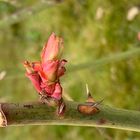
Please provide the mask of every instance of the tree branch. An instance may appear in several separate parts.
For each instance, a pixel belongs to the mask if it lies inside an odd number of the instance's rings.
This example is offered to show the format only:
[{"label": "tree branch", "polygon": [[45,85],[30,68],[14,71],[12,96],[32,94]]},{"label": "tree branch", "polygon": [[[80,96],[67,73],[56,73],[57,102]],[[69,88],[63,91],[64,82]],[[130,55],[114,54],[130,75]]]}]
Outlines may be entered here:
[{"label": "tree branch", "polygon": [[44,104],[38,103],[24,103],[20,104],[10,103],[1,103],[0,118],[0,126],[12,126],[31,125],[63,125],[84,126],[89,126],[100,127],[111,128],[122,129],[126,130],[139,131],[140,133],[140,112],[138,111],[133,111],[121,109],[112,108],[108,106],[104,105],[100,105],[99,107],[100,111],[99,113],[93,115],[89,115],[81,114],[77,109],[78,104],[80,104],[79,102],[65,101],[66,105],[66,111],[63,117],[60,117],[56,115],[56,109],[53,107],[48,106]]},{"label": "tree branch", "polygon": [[50,6],[54,6],[53,5],[60,2],[60,0],[41,0],[41,1],[35,4],[31,7],[26,8],[12,14],[8,16],[5,16],[4,18],[0,20],[0,27],[11,25],[15,23],[17,23],[24,20],[24,19],[28,18],[37,13],[45,9]]}]

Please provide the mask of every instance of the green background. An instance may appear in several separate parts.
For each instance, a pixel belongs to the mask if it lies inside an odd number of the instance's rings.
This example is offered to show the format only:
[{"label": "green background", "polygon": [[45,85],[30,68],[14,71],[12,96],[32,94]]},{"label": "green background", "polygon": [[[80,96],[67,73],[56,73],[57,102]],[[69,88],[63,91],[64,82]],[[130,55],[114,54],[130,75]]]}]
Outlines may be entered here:
[{"label": "green background", "polygon": [[[33,61],[40,60],[40,53],[43,46],[52,32],[54,32],[58,35],[63,37],[64,41],[64,51],[63,58],[68,59],[67,68],[67,73],[60,79],[64,89],[64,96],[69,96],[76,101],[85,101],[86,97],[85,88],[85,84],[88,83],[91,92],[95,99],[99,100],[105,98],[104,103],[111,106],[135,110],[140,110],[140,55],[133,55],[127,59],[114,63],[113,62],[105,65],[100,65],[91,68],[91,64],[87,64],[84,69],[80,69],[81,63],[95,62],[103,57],[123,52],[128,50],[132,50],[140,47],[140,44],[137,38],[137,35],[140,30],[140,13],[130,21],[127,19],[127,15],[131,8],[135,6],[139,7],[140,1],[136,0],[76,0],[78,1],[70,0],[64,1],[59,4],[54,4],[51,6],[38,6],[43,2],[39,1],[27,0],[22,1],[18,0],[8,0],[6,1],[0,1],[0,77],[2,73],[6,73],[5,77],[0,79],[0,101],[5,102],[23,102],[35,100],[38,100],[38,96],[31,83],[25,76],[25,70],[22,64],[25,60]],[[140,134],[136,132],[109,129],[105,129],[90,127],[55,126],[25,126],[23,127],[14,127],[0,128],[0,139],[5,140],[13,140],[17,139],[24,140],[72,140],[70,139],[82,140],[86,139],[91,140],[140,140]],[[16,14],[23,9],[29,8],[31,7],[35,7],[39,10],[31,16],[27,16],[26,14],[29,10],[25,10],[21,16],[17,17],[18,22],[14,22],[14,19],[10,15],[14,13]],[[73,66],[78,64],[78,71]],[[21,17],[25,14],[25,18]],[[6,22],[5,18],[9,19]],[[70,71],[71,67],[74,70]]]}]

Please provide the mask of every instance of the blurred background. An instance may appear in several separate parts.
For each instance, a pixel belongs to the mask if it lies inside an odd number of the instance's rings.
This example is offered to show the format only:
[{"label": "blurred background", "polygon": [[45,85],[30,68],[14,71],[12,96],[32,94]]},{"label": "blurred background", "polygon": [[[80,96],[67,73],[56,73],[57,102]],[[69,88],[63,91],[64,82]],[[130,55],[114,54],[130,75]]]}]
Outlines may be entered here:
[{"label": "blurred background", "polygon": [[[58,35],[63,37],[64,41],[64,53],[63,58],[68,59],[67,68],[67,73],[60,79],[64,89],[64,96],[69,96],[74,100],[84,102],[86,98],[85,84],[88,83],[91,92],[95,99],[98,100],[104,98],[104,103],[113,107],[116,107],[135,110],[140,110],[140,44],[138,40],[138,33],[140,30],[140,0],[93,0],[68,0],[60,2],[61,1],[45,0],[26,0],[22,1],[16,0],[6,0],[4,1],[0,1],[0,102],[22,102],[38,100],[38,95],[29,80],[25,76],[25,70],[22,63],[25,60],[33,61],[40,60],[40,52],[44,44],[47,40],[50,34],[54,32]],[[36,139],[41,140],[72,140],[70,139],[82,140],[86,139],[91,140],[140,140],[140,133],[128,131],[88,127],[56,126],[25,126],[23,127],[14,127],[0,128],[0,139],[5,140],[13,140],[17,139],[24,140],[32,140]]]}]

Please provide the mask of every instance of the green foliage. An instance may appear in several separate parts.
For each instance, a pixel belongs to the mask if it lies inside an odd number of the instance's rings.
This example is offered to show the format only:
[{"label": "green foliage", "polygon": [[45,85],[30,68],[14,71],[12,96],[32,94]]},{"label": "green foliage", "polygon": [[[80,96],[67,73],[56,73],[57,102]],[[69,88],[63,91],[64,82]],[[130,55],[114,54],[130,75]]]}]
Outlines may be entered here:
[{"label": "green foliage", "polygon": [[[6,76],[0,82],[0,96],[1,101],[7,101],[11,102],[14,101],[19,102],[33,100],[37,100],[38,98],[37,94],[31,85],[30,81],[24,76],[24,69],[22,63],[25,60],[35,61],[40,59],[40,52],[49,35],[53,32],[64,37],[64,46],[65,44],[64,56],[69,62],[67,65],[69,66],[86,62],[98,60],[105,56],[118,53],[139,47],[139,43],[137,39],[137,34],[139,31],[140,15],[137,15],[132,21],[128,21],[126,17],[129,9],[134,6],[139,6],[139,0],[134,0],[130,1],[126,0],[103,0],[105,1],[97,0],[78,0],[80,1],[67,0],[67,1],[49,8],[47,8],[39,12],[32,16],[14,24],[0,27],[0,72],[6,71]],[[140,57],[138,56],[134,57],[114,63],[112,63],[93,69],[88,67],[84,70],[74,71],[66,74],[62,80],[64,92],[70,95],[75,101],[85,101],[85,83],[88,83],[91,91],[96,99],[100,99],[105,98],[104,103],[114,106],[128,109],[139,110],[140,88]],[[82,127],[54,126],[26,126],[22,127],[11,127],[0,130],[0,139],[7,140],[18,139],[23,140],[21,139],[31,140],[35,138],[43,140],[48,139],[69,139],[74,139],[81,140],[86,139],[90,140],[94,139],[98,139],[102,140],[107,139],[106,135],[116,140],[122,139],[126,140],[130,139],[134,140],[138,140],[140,136],[138,133],[125,131],[108,129],[99,131],[95,128]],[[20,11],[20,9],[32,6],[36,3],[31,0],[25,1],[23,3],[16,0],[14,4],[7,0],[9,2],[0,2],[0,22],[4,17],[8,17],[12,13]],[[97,11],[100,7],[103,11],[103,16],[98,19],[97,16]]]}]

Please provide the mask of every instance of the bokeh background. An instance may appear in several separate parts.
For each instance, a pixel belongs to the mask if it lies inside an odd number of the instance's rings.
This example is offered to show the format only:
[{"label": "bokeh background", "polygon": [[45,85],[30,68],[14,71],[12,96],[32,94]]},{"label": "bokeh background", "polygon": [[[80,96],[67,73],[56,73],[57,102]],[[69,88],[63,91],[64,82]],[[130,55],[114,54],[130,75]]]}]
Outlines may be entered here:
[{"label": "bokeh background", "polygon": [[[85,91],[85,84],[88,83],[91,92],[97,100],[105,98],[104,103],[110,106],[136,110],[140,110],[140,54],[131,54],[134,50],[139,49],[140,45],[138,38],[138,33],[140,30],[140,14],[139,10],[140,4],[139,0],[80,0],[68,0],[61,2],[57,0],[57,4],[52,0],[48,1],[26,0],[22,1],[18,0],[7,0],[3,1],[0,1],[0,101],[5,102],[23,102],[35,100],[38,100],[38,96],[30,82],[24,75],[25,71],[22,62],[25,60],[35,61],[40,59],[40,52],[44,44],[47,40],[50,34],[54,32],[58,35],[63,37],[65,46],[63,58],[67,59],[69,63],[67,63],[67,72],[61,80],[64,90],[64,96],[68,98],[68,96],[77,101],[85,101],[86,96]],[[82,140],[86,139],[91,140],[140,140],[140,133],[128,131],[118,130],[87,127],[57,126],[25,126],[23,127],[14,127],[0,128],[0,139],[5,140],[13,140],[17,139],[24,140],[32,140],[36,139],[41,140],[72,140],[70,139]],[[130,51],[129,56],[125,59],[121,59],[118,55],[114,58],[120,60],[116,62],[112,61],[106,64],[106,60],[101,62],[102,58],[110,56],[115,56],[116,54],[121,54],[126,51]]]}]

